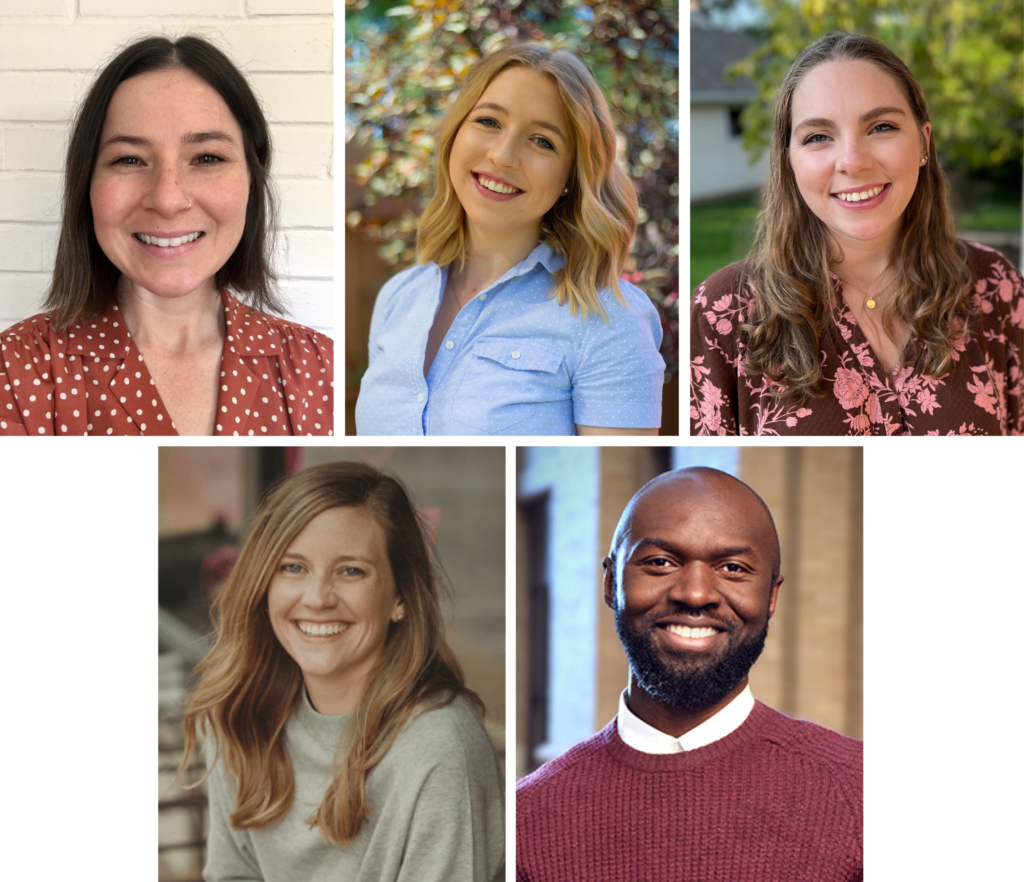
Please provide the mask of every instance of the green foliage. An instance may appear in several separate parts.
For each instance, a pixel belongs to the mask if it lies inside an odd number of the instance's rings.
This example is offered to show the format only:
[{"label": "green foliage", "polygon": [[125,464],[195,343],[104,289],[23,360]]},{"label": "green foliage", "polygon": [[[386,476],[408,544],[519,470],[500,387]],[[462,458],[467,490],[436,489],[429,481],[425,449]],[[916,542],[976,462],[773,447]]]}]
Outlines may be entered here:
[{"label": "green foliage", "polygon": [[745,109],[742,117],[746,147],[755,159],[770,141],[775,93],[797,53],[818,38],[837,31],[862,34],[879,38],[906,62],[920,82],[928,100],[935,141],[943,165],[971,171],[1022,162],[1021,122],[1024,117],[1024,0],[760,0],[766,19],[764,41],[750,58],[731,67],[733,73],[750,77],[757,86],[759,98]]}]

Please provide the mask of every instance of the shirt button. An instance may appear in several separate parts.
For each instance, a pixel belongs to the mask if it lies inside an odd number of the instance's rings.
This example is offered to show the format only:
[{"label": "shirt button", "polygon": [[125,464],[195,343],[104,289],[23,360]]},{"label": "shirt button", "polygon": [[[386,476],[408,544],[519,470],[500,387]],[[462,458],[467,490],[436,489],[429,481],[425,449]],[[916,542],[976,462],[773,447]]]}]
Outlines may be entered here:
[{"label": "shirt button", "polygon": [[513,351],[510,356],[514,359],[519,359],[521,355],[520,351]]},{"label": "shirt button", "polygon": [[478,299],[481,301],[485,301],[486,300],[488,296],[486,293],[481,293],[483,294],[480,294]]},{"label": "shirt button", "polygon": [[424,399],[424,394],[422,393],[418,393],[417,398],[417,402],[422,402]]},{"label": "shirt button", "polygon": [[454,347],[454,343],[450,340],[445,343],[445,348],[449,350],[453,349]]}]

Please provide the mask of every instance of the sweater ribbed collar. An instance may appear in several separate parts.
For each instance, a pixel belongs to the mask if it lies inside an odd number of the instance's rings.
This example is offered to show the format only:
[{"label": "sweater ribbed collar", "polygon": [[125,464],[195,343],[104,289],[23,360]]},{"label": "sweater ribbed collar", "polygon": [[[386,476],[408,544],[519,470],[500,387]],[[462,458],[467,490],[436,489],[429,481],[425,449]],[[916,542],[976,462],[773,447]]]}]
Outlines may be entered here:
[{"label": "sweater ribbed collar", "polygon": [[741,692],[715,714],[681,736],[677,737],[664,733],[647,723],[631,711],[626,701],[627,690],[621,692],[617,720],[617,730],[621,738],[630,746],[645,753],[654,754],[666,754],[683,752],[699,748],[719,740],[737,729],[747,718],[754,705],[754,699],[748,684]]},{"label": "sweater ribbed collar", "polygon": [[708,745],[687,752],[663,755],[647,754],[629,747],[617,733],[617,717],[594,737],[599,746],[607,749],[614,759],[637,770],[653,773],[694,769],[735,753],[761,739],[770,738],[779,714],[759,701],[755,700],[754,708],[741,726],[726,736]]},{"label": "sweater ribbed collar", "polygon": [[338,747],[340,738],[354,715],[354,711],[334,716],[320,714],[312,705],[304,685],[299,691],[292,709],[292,717],[305,733],[325,749],[332,752]]}]

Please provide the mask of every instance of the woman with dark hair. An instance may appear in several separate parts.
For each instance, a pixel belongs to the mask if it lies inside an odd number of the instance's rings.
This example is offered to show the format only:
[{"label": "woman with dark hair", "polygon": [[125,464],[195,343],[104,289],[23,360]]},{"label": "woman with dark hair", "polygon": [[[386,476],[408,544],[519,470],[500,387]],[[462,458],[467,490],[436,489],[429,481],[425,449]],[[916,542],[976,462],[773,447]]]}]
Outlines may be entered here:
[{"label": "woman with dark hair", "polygon": [[1024,345],[1024,292],[1020,273],[995,250],[957,240],[944,176],[939,166],[924,95],[912,73],[898,57],[876,39],[835,33],[806,48],[791,67],[778,93],[771,150],[771,173],[752,257],[712,275],[695,293],[691,313],[691,433],[708,435],[743,434],[1020,434],[1023,430],[1021,349]]},{"label": "woman with dark hair", "polygon": [[[174,41],[154,36],[129,45],[104,68],[84,100],[74,124],[66,158],[62,224],[45,312],[2,332],[0,434],[235,435],[328,435],[333,430],[332,341],[311,330],[260,311],[281,309],[270,264],[275,216],[270,180],[271,142],[262,109],[244,77],[224,54],[201,38],[189,36]],[[227,288],[247,297],[245,307]]]}]

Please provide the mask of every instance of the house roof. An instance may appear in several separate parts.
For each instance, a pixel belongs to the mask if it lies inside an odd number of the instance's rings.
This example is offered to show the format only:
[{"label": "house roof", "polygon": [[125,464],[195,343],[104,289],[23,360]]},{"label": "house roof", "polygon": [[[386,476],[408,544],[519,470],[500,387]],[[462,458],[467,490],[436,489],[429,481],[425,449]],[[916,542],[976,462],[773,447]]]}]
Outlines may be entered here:
[{"label": "house roof", "polygon": [[757,39],[747,33],[706,30],[692,27],[690,38],[690,96],[691,104],[743,104],[756,98],[756,88],[748,78],[726,79],[725,69],[733,63],[749,56],[758,45]]}]

